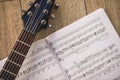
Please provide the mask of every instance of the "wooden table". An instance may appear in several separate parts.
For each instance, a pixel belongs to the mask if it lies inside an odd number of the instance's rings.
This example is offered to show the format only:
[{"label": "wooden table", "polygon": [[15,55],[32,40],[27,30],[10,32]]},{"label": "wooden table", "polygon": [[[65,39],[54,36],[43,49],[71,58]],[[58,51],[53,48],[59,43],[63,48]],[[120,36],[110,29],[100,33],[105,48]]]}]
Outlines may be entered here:
[{"label": "wooden table", "polygon": [[[83,17],[89,13],[94,11],[95,10],[99,8],[104,8],[113,24],[119,35],[120,37],[120,4],[120,0],[55,0],[57,1],[55,2],[60,4],[60,8],[57,10],[55,10],[51,13],[53,13],[57,16],[56,17],[55,19],[50,21],[50,24],[53,24],[54,26],[55,27],[44,30],[41,32],[39,32],[35,39],[35,41],[45,37],[50,34],[75,21]],[[30,6],[28,5],[29,1],[35,1],[33,0],[0,0],[1,1],[0,4],[0,60],[8,56],[14,44],[17,39],[18,36],[22,29],[23,25],[22,19],[21,18],[22,14],[22,10],[27,10]]]}]

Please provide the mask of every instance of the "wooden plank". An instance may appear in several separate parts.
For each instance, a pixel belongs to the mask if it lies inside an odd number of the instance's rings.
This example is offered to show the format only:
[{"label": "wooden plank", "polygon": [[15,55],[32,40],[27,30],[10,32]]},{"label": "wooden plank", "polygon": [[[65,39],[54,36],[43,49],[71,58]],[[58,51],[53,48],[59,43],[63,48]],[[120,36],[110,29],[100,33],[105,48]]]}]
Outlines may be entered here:
[{"label": "wooden plank", "polygon": [[14,0],[16,1],[10,1],[0,2],[0,59],[2,59],[8,56],[17,38],[17,37],[19,34],[22,27],[21,22],[22,24],[21,19],[21,13],[20,4],[18,0]]},{"label": "wooden plank", "polygon": [[108,16],[110,19],[117,32],[119,35],[120,37],[120,22],[119,24],[120,20],[120,14],[119,16],[120,12],[120,1],[118,0],[85,0],[87,9],[88,14],[89,13],[99,8],[104,8],[108,15]]}]

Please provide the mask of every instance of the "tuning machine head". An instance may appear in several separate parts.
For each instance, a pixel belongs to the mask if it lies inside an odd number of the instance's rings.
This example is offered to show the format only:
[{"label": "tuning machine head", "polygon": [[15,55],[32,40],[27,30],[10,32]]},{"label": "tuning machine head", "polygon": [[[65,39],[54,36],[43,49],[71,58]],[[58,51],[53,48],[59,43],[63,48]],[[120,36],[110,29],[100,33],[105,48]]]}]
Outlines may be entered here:
[{"label": "tuning machine head", "polygon": [[30,1],[30,2],[28,3],[31,7],[34,3]]},{"label": "tuning machine head", "polygon": [[26,10],[22,10],[23,16],[27,11]]},{"label": "tuning machine head", "polygon": [[59,4],[57,3],[55,4],[54,5],[54,9],[58,10],[57,9],[59,8]]},{"label": "tuning machine head", "polygon": [[57,9],[59,8],[59,4],[55,3],[57,4],[54,4],[54,9],[58,10]]},{"label": "tuning machine head", "polygon": [[50,28],[54,26],[48,24],[50,16],[51,16],[52,19],[55,18],[55,15],[51,14],[53,15],[50,15],[51,13],[52,8],[57,9],[58,8],[58,4],[54,5],[55,0],[35,0],[34,4],[33,2],[29,2],[29,6],[30,4],[31,6],[27,11],[23,10],[24,14],[22,17],[24,25],[24,29],[26,29],[26,30],[35,34],[40,31],[40,30],[45,29],[49,27]]},{"label": "tuning machine head", "polygon": [[48,28],[53,28],[54,26],[50,24],[48,24]]},{"label": "tuning machine head", "polygon": [[51,18],[52,20],[56,17],[55,14],[51,14],[50,16],[50,20]]}]

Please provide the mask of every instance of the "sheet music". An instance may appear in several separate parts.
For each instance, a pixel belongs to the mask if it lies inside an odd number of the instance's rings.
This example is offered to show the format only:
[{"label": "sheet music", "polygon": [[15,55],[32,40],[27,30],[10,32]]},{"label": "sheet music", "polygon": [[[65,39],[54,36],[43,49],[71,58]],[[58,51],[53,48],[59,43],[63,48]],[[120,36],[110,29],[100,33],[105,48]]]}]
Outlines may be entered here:
[{"label": "sheet music", "polygon": [[[52,53],[51,53],[49,48],[48,47],[48,46],[44,40],[39,40],[41,41],[38,41],[32,44],[32,45],[27,56],[27,57],[24,62],[21,69],[20,70],[16,79],[17,80],[65,80],[65,76],[64,76],[62,71],[55,59]],[[5,62],[6,59],[5,59],[1,61],[0,64],[0,71],[2,67],[2,66]]]},{"label": "sheet music", "polygon": [[[52,34],[45,38],[45,40],[40,40],[34,43],[33,44],[30,49],[26,59],[23,64],[22,68],[21,68],[16,80],[120,80],[120,39],[113,27],[111,23],[105,13],[103,9],[100,9],[96,11],[83,18]],[[4,60],[0,61],[0,71],[6,60],[5,58]],[[47,44],[46,42],[47,39]]]},{"label": "sheet music", "polygon": [[100,9],[96,11],[83,18],[64,28],[48,36],[46,39],[53,49],[61,65],[64,69],[70,80],[120,80],[120,39],[113,27],[111,23],[108,18],[103,9]]}]

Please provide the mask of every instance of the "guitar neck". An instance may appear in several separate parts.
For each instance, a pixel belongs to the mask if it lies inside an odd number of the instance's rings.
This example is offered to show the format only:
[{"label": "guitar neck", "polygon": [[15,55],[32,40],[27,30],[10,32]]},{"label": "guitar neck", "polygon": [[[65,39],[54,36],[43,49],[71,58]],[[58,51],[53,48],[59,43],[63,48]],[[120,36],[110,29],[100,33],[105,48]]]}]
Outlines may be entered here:
[{"label": "guitar neck", "polygon": [[11,52],[7,60],[0,73],[0,80],[15,80],[16,77],[18,73],[25,58],[32,43],[35,37],[35,34],[33,34],[24,30],[23,29],[19,37],[18,38],[18,39],[15,44],[12,51]]}]

